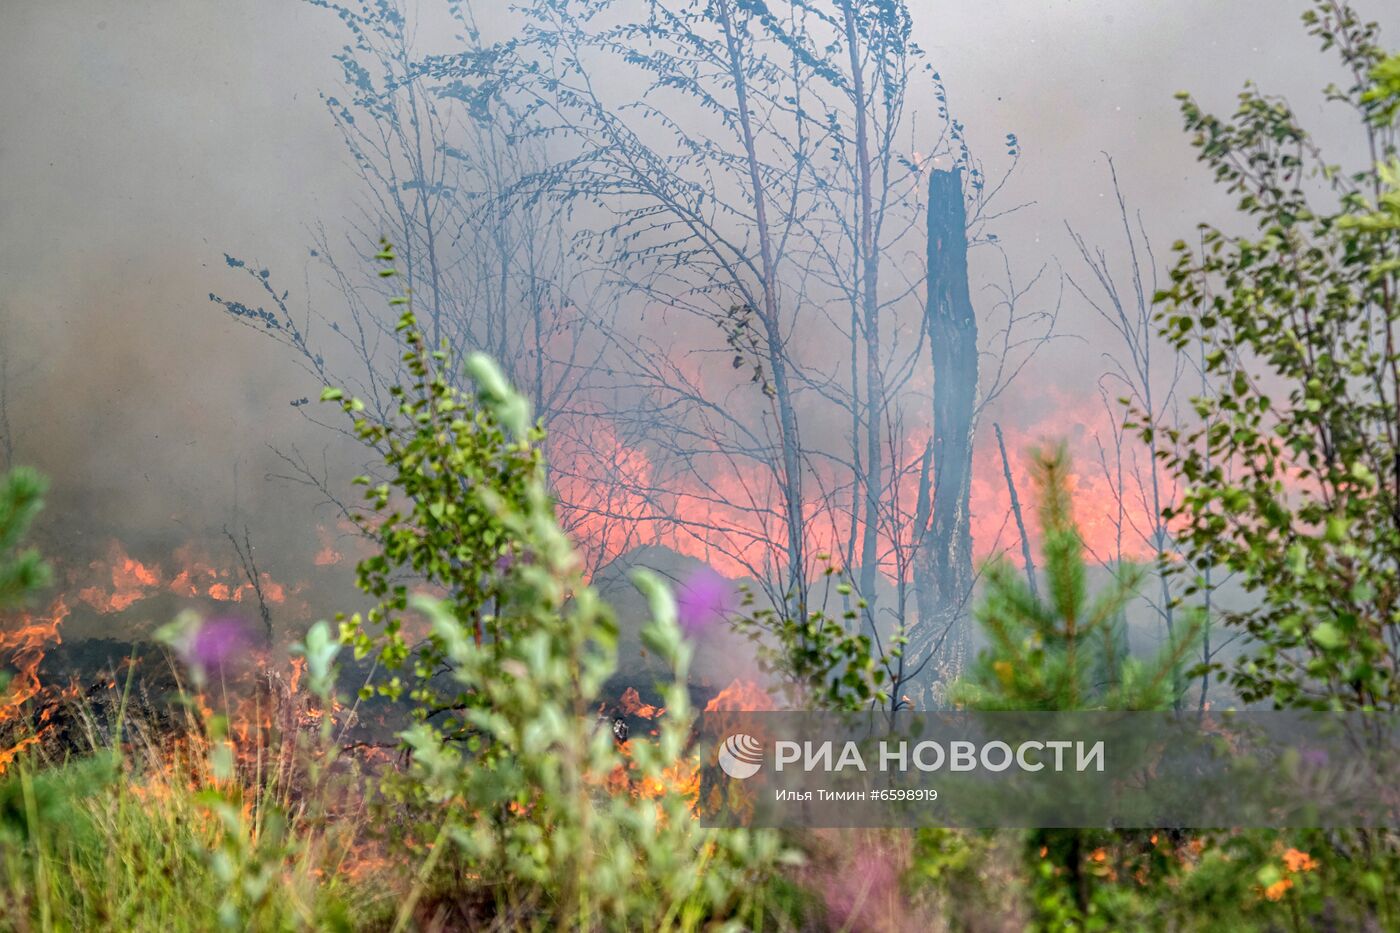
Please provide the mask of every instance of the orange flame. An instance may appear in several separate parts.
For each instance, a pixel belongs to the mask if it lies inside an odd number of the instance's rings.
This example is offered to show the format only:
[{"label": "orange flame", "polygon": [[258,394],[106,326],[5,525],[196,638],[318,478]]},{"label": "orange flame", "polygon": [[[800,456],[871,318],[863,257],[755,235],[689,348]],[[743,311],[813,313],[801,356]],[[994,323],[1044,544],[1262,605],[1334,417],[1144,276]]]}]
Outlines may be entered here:
[{"label": "orange flame", "polygon": [[[0,650],[6,657],[6,664],[15,670],[0,699],[0,724],[7,724],[18,719],[25,703],[40,693],[42,687],[38,673],[39,667],[49,646],[61,642],[59,627],[69,613],[69,608],[61,597],[54,601],[43,616],[20,615],[20,627],[0,635]],[[43,730],[37,733],[21,736],[12,740],[8,747],[0,748],[0,774],[25,749],[39,741]]]},{"label": "orange flame", "polygon": [[177,569],[168,575],[160,564],[144,562],[131,556],[119,540],[109,542],[106,559],[89,562],[86,574],[72,569],[67,575],[80,603],[103,615],[125,612],[145,600],[166,592],[187,599],[207,599],[217,602],[245,603],[255,601],[260,587],[263,600],[271,605],[287,604],[290,595],[301,592],[305,587],[304,583],[289,587],[265,571],[258,573],[258,588],[251,583],[241,569],[221,568],[202,558],[194,545],[187,544],[176,549],[172,556]]},{"label": "orange flame", "polygon": [[[700,560],[731,579],[760,573],[784,562],[785,521],[775,477],[763,466],[716,455],[696,454],[679,467],[653,458],[646,450],[626,444],[604,414],[582,414],[555,426],[548,443],[561,523],[596,568],[639,546],[663,546]],[[1030,466],[1034,447],[1061,438],[1069,445],[1073,465],[1072,492],[1083,537],[1094,558],[1143,560],[1153,557],[1152,469],[1161,469],[1126,451],[1120,476],[1115,451],[1116,412],[1108,410],[1098,397],[1075,397],[1053,387],[1040,387],[1020,423],[1003,422],[1007,454],[1033,547],[1039,544]],[[989,424],[977,435],[970,491],[972,537],[978,558],[1001,553],[1019,562],[1020,546],[999,448]],[[884,494],[889,503],[878,534],[880,570],[892,581],[898,573],[896,546],[910,552],[921,464],[930,431],[926,425],[907,429],[895,458],[893,487]],[[849,492],[850,478],[837,467],[815,463],[808,468],[816,478],[803,511],[807,553],[844,553],[847,541],[864,533],[842,491]],[[1171,498],[1170,484],[1157,474],[1164,495]]]},{"label": "orange flame", "polygon": [[736,679],[708,702],[704,712],[715,712],[719,711],[738,712],[772,711],[776,708],[770,694],[753,681],[743,681]]},{"label": "orange flame", "polygon": [[654,719],[661,715],[666,710],[642,702],[638,691],[633,687],[627,687],[619,701],[619,708],[624,714],[647,719]]}]

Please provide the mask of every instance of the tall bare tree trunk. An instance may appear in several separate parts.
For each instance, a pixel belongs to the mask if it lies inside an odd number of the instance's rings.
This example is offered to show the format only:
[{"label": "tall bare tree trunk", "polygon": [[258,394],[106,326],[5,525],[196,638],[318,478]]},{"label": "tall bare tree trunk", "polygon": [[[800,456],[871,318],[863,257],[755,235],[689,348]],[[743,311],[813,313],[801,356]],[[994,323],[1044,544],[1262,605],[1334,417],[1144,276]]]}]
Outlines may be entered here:
[{"label": "tall bare tree trunk", "polygon": [[[881,419],[887,414],[880,354],[880,319],[879,290],[880,256],[876,235],[877,219],[873,189],[875,184],[871,159],[868,129],[869,116],[858,28],[858,12],[852,0],[841,3],[851,75],[853,110],[855,125],[855,163],[858,204],[857,222],[861,297],[864,322],[865,360],[865,445],[863,478],[864,494],[864,522],[861,539],[859,593],[866,602],[868,624],[874,629],[876,616],[876,582],[879,563],[880,498],[884,487]],[[853,367],[852,375],[853,385],[857,376]]]},{"label": "tall bare tree trunk", "polygon": [[915,586],[919,620],[910,643],[916,663],[933,650],[939,655],[922,669],[920,680],[925,687],[942,677],[956,676],[965,667],[970,641],[966,604],[972,581],[969,499],[973,426],[978,380],[978,346],[977,323],[970,296],[967,262],[966,213],[959,169],[932,172],[929,187],[927,262],[927,315],[934,382],[932,456],[925,459],[923,483],[931,512],[915,563]]},{"label": "tall bare tree trunk", "polygon": [[805,618],[807,607],[806,561],[804,551],[805,522],[802,486],[802,469],[797,417],[787,371],[788,362],[779,312],[777,257],[767,213],[768,196],[759,164],[758,149],[752,122],[740,37],[731,18],[729,4],[721,3],[715,8],[725,35],[740,127],[747,162],[763,281],[761,306],[757,310],[763,326],[773,401],[779,428],[781,466],[779,478],[783,496],[787,543],[788,575],[786,599],[795,618]]}]

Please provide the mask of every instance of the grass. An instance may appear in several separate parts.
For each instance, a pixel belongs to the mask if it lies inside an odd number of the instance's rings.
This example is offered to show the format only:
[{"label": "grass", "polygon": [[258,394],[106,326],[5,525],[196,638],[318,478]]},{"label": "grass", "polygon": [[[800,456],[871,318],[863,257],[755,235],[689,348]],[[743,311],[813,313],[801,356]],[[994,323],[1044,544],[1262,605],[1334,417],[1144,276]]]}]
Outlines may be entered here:
[{"label": "grass", "polygon": [[117,703],[68,700],[64,708],[65,743],[40,742],[0,776],[0,930],[370,929],[389,926],[398,893],[389,866],[373,856],[365,802],[366,777],[354,763],[329,753],[314,719],[306,716],[309,700],[286,691],[261,690],[214,713],[199,694],[183,694],[169,715],[127,715],[129,689],[116,690]]},{"label": "grass", "polygon": [[[164,713],[152,702],[130,703],[130,680],[107,697],[66,700],[63,713],[41,710],[30,720],[49,719],[51,734],[25,750],[0,777],[0,930],[405,930],[508,929],[530,925],[530,916],[498,914],[490,891],[452,859],[452,846],[431,846],[440,825],[396,822],[395,809],[374,806],[376,772],[366,762],[343,754],[317,699],[289,688],[288,678],[262,672],[250,683],[182,693]],[[1031,922],[1017,855],[1023,841],[1018,833],[810,831],[788,839],[807,855],[803,863],[758,881],[746,894],[757,902],[746,928],[769,930],[1021,930]],[[1143,900],[1122,909],[1152,928],[1208,931],[1227,921],[1239,930],[1305,930],[1309,918],[1333,912],[1368,914],[1320,845],[1311,856],[1262,833],[1215,838],[1211,849],[1193,837],[1171,843],[1151,837],[1163,883],[1119,878],[1110,889]],[[1129,870],[1128,845],[1108,843],[1103,875]],[[691,928],[709,929],[706,916],[688,918]],[[611,928],[601,920],[579,923],[585,929]],[[1307,907],[1328,887],[1327,903]],[[1279,869],[1266,879],[1259,866]]]}]

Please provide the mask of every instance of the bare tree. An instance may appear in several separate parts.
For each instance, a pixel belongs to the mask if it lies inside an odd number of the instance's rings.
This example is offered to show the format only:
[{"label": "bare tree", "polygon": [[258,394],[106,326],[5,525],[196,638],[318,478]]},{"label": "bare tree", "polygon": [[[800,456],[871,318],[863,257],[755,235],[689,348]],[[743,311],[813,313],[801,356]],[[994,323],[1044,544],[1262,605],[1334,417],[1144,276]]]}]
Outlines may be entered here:
[{"label": "bare tree", "polygon": [[264,629],[264,634],[268,644],[273,644],[274,631],[270,607],[264,591],[262,575],[257,566],[249,528],[245,525],[241,541],[226,525],[223,530],[225,537],[229,540],[238,558],[245,577],[252,589],[258,605],[259,617]]},{"label": "bare tree", "polygon": [[[302,308],[264,267],[229,255],[228,266],[246,274],[260,298],[254,302],[212,293],[209,297],[235,319],[284,346],[318,386],[333,383],[357,394],[376,418],[388,419],[393,403],[387,389],[403,378],[389,285],[373,273],[365,255],[383,234],[393,242],[403,280],[412,292],[427,335],[460,356],[473,349],[491,353],[531,399],[550,432],[549,445],[567,443],[568,425],[556,422],[595,367],[603,342],[589,339],[598,311],[560,225],[542,205],[507,204],[502,194],[521,178],[546,164],[542,146],[516,140],[512,113],[475,97],[468,88],[432,82],[423,76],[412,23],[396,3],[352,4],[319,3],[337,13],[351,40],[336,57],[345,74],[342,88],[321,96],[361,182],[356,213],[346,218],[344,234],[332,234],[320,223],[312,229],[311,267],[321,275],[305,280]],[[317,490],[340,511],[347,511],[327,463],[313,464],[296,449],[277,452],[287,468],[274,474]],[[316,426],[348,436],[348,423],[326,419],[304,398],[291,403]],[[469,6],[456,9],[470,44],[480,40]]]},{"label": "bare tree", "polygon": [[[1099,381],[1100,398],[1110,424],[1106,443],[1098,438],[1100,467],[1113,494],[1114,513],[1110,518],[1116,531],[1113,553],[1095,555],[1104,568],[1115,575],[1135,555],[1147,553],[1155,560],[1153,591],[1145,594],[1143,600],[1157,618],[1169,643],[1181,636],[1180,599],[1170,567],[1182,557],[1168,526],[1168,516],[1179,501],[1181,489],[1164,480],[1158,465],[1170,432],[1155,431],[1141,444],[1125,418],[1132,416],[1160,426],[1183,423],[1179,391],[1194,367],[1199,376],[1201,397],[1210,396],[1209,381],[1199,360],[1170,350],[1160,339],[1152,314],[1153,297],[1158,290],[1157,265],[1141,214],[1129,211],[1112,158],[1105,153],[1123,235],[1128,284],[1123,287],[1107,250],[1090,244],[1071,227],[1067,227],[1088,277],[1067,276],[1072,288],[1117,337],[1117,347],[1101,354],[1108,368]],[[1205,616],[1201,659],[1207,666],[1224,645],[1212,645],[1209,624],[1211,585],[1208,581],[1200,610]],[[1177,708],[1184,703],[1186,688],[1183,673],[1178,669],[1174,686]],[[1202,709],[1207,701],[1208,679],[1203,677],[1197,704]],[[1160,365],[1165,353],[1167,366]]]},{"label": "bare tree", "polygon": [[[1006,280],[975,306],[969,251],[999,248],[990,227],[1004,212],[989,207],[1016,165],[1020,145],[1007,136],[1008,169],[990,184],[948,108],[940,77],[913,42],[907,4],[864,0],[596,0],[588,3],[539,0],[516,9],[510,37],[486,42],[467,2],[447,5],[462,29],[460,49],[417,54],[412,25],[395,4],[326,4],[349,26],[353,42],[340,56],[347,90],[325,100],[361,176],[365,196],[350,242],[367,243],[385,231],[395,243],[431,334],[457,350],[482,349],[499,358],[536,403],[550,431],[548,454],[562,522],[599,562],[642,544],[667,543],[755,579],[769,601],[798,616],[809,612],[808,585],[834,556],[851,572],[867,625],[897,657],[897,683],[959,670],[967,648],[966,609],[973,583],[969,490],[976,421],[1047,337],[1057,307],[1028,309],[1044,270],[1019,283],[1000,252]],[[315,379],[346,385],[381,417],[398,370],[384,288],[339,260],[329,236],[317,229],[314,257],[344,308],[295,312],[266,270],[230,258],[264,293],[261,305],[211,296],[235,317],[286,345]],[[922,126],[910,110],[909,89],[922,80],[938,100],[937,118]],[[294,450],[283,458],[295,480],[324,490],[326,475]]]}]

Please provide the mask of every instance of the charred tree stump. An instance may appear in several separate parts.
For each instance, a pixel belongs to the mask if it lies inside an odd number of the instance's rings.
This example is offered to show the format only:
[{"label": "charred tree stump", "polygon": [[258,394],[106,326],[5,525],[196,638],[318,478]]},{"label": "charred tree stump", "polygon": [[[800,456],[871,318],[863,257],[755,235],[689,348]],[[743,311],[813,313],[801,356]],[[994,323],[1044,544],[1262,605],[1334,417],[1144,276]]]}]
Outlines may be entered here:
[{"label": "charred tree stump", "polygon": [[978,327],[970,296],[965,206],[960,169],[931,172],[927,220],[927,320],[934,385],[931,457],[925,457],[920,494],[928,513],[915,566],[915,585],[919,622],[911,634],[909,646],[915,665],[931,657],[920,669],[919,686],[926,689],[937,681],[957,676],[965,666],[970,645],[967,604],[973,579],[969,506],[973,429],[978,381]]}]

